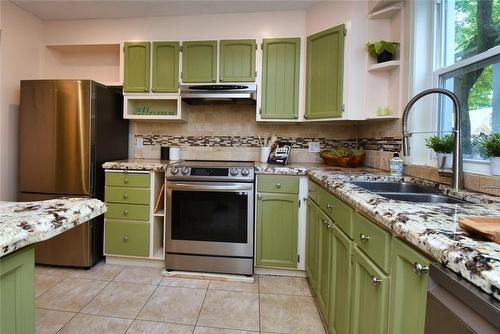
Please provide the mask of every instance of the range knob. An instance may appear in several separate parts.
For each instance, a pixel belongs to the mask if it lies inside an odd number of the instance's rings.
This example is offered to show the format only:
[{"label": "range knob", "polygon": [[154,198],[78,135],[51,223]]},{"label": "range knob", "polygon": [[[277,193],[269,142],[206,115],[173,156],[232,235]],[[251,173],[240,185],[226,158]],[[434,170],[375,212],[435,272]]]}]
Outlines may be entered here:
[{"label": "range knob", "polygon": [[234,168],[231,168],[230,171],[230,175],[233,176],[237,176],[239,172],[238,169]]},{"label": "range knob", "polygon": [[177,166],[173,166],[172,168],[171,166],[170,173],[173,175],[177,175],[179,171],[179,168]]},{"label": "range knob", "polygon": [[188,167],[182,167],[181,171],[182,175],[188,175],[188,174],[190,170]]},{"label": "range knob", "polygon": [[243,176],[248,176],[250,172],[249,171],[247,168],[245,168],[241,170],[242,177]]}]

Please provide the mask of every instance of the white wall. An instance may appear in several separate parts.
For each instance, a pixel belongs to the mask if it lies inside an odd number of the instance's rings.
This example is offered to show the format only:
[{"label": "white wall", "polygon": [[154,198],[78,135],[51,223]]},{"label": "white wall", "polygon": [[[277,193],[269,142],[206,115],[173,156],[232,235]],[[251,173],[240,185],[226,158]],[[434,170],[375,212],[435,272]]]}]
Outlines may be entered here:
[{"label": "white wall", "polygon": [[0,200],[15,200],[17,189],[17,152],[19,97],[20,90],[19,80],[38,78],[40,73],[41,51],[44,27],[42,21],[11,3],[7,1],[1,1],[1,23],[2,21],[0,48],[1,65],[0,108]]}]

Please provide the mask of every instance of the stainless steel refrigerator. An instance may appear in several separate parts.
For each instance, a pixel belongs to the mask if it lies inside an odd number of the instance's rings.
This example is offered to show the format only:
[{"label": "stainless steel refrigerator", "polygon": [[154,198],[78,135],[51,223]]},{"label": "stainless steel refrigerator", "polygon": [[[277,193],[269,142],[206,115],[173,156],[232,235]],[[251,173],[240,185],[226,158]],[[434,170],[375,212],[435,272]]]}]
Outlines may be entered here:
[{"label": "stainless steel refrigerator", "polygon": [[[18,201],[44,200],[60,197],[91,197],[103,200],[104,194],[104,172],[101,166],[105,161],[127,158],[128,154],[128,121],[122,118],[123,108],[123,97],[119,89],[107,87],[91,80],[22,80],[21,85],[19,124],[19,176]],[[90,267],[102,258],[103,228],[103,216],[65,232],[55,238],[36,244],[36,263],[56,265],[82,267]]]}]

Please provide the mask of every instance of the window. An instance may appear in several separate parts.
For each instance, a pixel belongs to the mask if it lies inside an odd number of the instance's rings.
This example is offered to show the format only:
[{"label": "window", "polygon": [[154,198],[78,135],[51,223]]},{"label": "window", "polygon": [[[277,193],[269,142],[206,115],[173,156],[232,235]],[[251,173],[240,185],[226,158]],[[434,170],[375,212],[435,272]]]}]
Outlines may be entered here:
[{"label": "window", "polygon": [[[481,171],[474,166],[484,164],[486,158],[482,153],[478,144],[480,137],[500,131],[500,0],[442,0],[436,2],[436,68],[434,72],[435,84],[454,92],[458,97],[461,104],[461,125],[465,166],[470,171]],[[438,131],[450,131],[453,123],[453,113],[451,101],[446,98],[442,98],[439,103],[438,114]]]}]

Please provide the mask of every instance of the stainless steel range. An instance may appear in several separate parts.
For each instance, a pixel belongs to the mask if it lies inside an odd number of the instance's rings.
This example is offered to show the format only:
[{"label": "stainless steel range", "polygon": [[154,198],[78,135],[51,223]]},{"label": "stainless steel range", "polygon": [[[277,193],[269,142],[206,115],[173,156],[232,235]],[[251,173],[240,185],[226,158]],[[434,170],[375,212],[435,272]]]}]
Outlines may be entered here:
[{"label": "stainless steel range", "polygon": [[254,162],[183,161],[172,166],[167,171],[167,209],[166,252],[166,270],[179,270],[249,275],[253,275],[254,217]]}]

